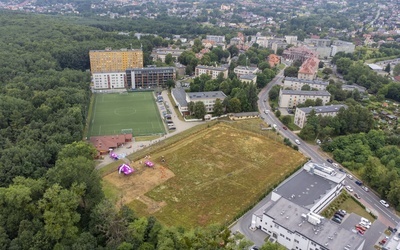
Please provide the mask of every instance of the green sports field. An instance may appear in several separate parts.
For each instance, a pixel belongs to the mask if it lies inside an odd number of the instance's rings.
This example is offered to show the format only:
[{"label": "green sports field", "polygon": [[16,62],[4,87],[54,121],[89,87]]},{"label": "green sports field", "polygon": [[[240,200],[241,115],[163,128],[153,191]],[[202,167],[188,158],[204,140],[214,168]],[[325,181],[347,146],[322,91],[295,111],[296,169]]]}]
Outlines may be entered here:
[{"label": "green sports field", "polygon": [[162,133],[165,133],[164,125],[162,121],[152,92],[136,92],[121,94],[117,93],[107,94],[95,94],[94,104],[92,118],[89,129],[88,136],[109,135],[121,134],[123,130],[133,129],[133,136],[143,136]]}]

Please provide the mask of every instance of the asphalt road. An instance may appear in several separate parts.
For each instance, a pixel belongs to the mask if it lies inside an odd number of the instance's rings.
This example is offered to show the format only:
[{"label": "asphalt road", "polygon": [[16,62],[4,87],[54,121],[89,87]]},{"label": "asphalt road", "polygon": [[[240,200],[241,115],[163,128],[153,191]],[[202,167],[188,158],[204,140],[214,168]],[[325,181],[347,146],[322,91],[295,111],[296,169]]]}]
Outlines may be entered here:
[{"label": "asphalt road", "polygon": [[[285,137],[289,138],[294,144],[296,139],[300,141],[299,150],[301,152],[306,156],[310,158],[313,162],[322,164],[323,163],[330,165],[326,160],[326,157],[319,152],[315,150],[314,146],[309,145],[301,140],[296,134],[289,130],[284,130],[283,127],[284,126],[271,110],[268,93],[274,85],[281,83],[284,78],[282,70],[264,89],[260,91],[258,104],[260,115],[264,121],[271,125],[276,124],[277,131]],[[400,222],[399,217],[394,212],[392,208],[387,208],[380,204],[380,197],[373,192],[366,192],[359,186],[355,183],[355,179],[351,180],[346,177],[346,185],[350,185],[353,189],[353,193],[358,193],[361,197],[360,202],[370,209],[374,214],[378,215],[378,220],[387,226],[396,226]],[[251,222],[252,214],[262,206],[266,204],[270,198],[267,196],[251,210],[238,220],[236,224],[232,227],[232,231],[238,230],[257,245],[262,245],[265,235],[258,230],[254,232],[249,229],[249,227]],[[267,114],[264,110],[268,110]],[[331,167],[335,167],[332,164]]]}]

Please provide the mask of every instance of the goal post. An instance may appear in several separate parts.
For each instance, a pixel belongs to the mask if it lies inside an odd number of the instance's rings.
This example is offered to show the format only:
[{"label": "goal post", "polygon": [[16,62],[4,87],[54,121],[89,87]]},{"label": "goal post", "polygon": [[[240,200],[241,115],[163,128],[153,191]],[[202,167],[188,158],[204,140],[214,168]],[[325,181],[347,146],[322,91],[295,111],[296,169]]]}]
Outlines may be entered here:
[{"label": "goal post", "polygon": [[133,136],[133,129],[131,128],[127,129],[121,129],[121,134],[132,134]]}]

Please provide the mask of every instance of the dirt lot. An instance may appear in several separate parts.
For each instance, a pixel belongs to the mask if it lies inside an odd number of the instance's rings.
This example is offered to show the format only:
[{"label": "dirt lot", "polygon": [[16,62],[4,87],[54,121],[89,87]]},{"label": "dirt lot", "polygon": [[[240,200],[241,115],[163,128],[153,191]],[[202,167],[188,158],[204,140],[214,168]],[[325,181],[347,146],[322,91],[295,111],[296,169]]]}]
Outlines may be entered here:
[{"label": "dirt lot", "polygon": [[[300,153],[278,142],[269,139],[264,135],[220,123],[191,135],[184,139],[167,146],[162,150],[151,155],[152,161],[156,163],[156,170],[139,167],[139,171],[130,176],[125,176],[113,173],[104,177],[104,181],[110,183],[122,193],[122,202],[129,205],[138,215],[152,215],[162,222],[168,225],[190,227],[215,223],[225,223],[231,220],[239,213],[252,204],[271,187],[284,179],[284,177],[305,160]],[[161,162],[161,156],[165,157],[166,162]]]}]

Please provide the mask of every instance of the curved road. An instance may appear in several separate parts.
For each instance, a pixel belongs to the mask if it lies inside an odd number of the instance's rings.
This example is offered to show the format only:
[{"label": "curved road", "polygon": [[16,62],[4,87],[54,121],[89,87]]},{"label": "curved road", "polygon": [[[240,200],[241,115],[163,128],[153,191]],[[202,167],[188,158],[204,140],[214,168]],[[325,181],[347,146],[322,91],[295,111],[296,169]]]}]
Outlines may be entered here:
[{"label": "curved road", "polygon": [[[284,78],[282,70],[265,88],[260,91],[258,105],[261,118],[269,124],[277,124],[277,131],[283,136],[290,139],[294,144],[296,139],[300,141],[299,151],[316,163],[324,163],[328,164],[325,157],[319,152],[315,150],[314,146],[309,145],[301,140],[296,134],[289,130],[283,130],[282,127],[284,126],[278,118],[276,118],[270,107],[268,94],[272,87],[282,82]],[[380,204],[380,198],[373,192],[366,192],[352,180],[351,181],[348,177],[345,182],[353,188],[354,192],[358,193],[361,197],[361,202],[374,213],[378,215],[378,219],[387,226],[396,226],[400,221],[398,217],[391,208],[387,208]],[[254,232],[249,229],[252,217],[252,214],[266,204],[270,199],[270,194],[262,200],[252,209],[240,218],[231,228],[233,232],[238,230],[257,245],[261,246],[266,235],[259,230]],[[264,110],[268,110],[267,114]],[[330,167],[334,167],[332,164]]]}]

